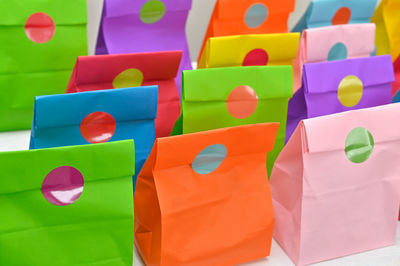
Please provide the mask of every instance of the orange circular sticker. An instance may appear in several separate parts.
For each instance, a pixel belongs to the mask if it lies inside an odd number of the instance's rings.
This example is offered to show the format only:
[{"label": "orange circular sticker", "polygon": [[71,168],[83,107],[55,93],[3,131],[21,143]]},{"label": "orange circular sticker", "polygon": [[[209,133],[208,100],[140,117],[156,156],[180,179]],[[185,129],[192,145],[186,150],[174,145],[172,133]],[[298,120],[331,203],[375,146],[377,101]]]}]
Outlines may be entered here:
[{"label": "orange circular sticker", "polygon": [[348,24],[350,22],[351,16],[352,13],[350,9],[346,7],[342,7],[337,11],[332,19],[332,25]]},{"label": "orange circular sticker", "polygon": [[244,119],[249,117],[256,111],[258,104],[258,97],[255,91],[251,87],[242,85],[244,86],[239,86],[232,90],[227,100],[227,108],[230,114],[234,117],[240,119]]},{"label": "orange circular sticker", "polygon": [[81,133],[84,139],[90,143],[101,143],[106,142],[110,140],[114,134],[116,129],[116,122],[114,118],[109,114],[105,112],[95,112],[86,116],[81,123],[80,128]]},{"label": "orange circular sticker", "polygon": [[254,49],[247,54],[243,61],[242,67],[243,66],[263,66],[267,65],[269,60],[269,56],[267,52],[263,49]]},{"label": "orange circular sticker", "polygon": [[116,88],[123,88],[138,87],[142,85],[144,79],[144,75],[143,74],[140,70],[135,68],[131,68],[123,71],[113,80],[113,87]]},{"label": "orange circular sticker", "polygon": [[25,25],[25,32],[28,38],[32,41],[38,43],[45,43],[50,41],[53,37],[54,36],[56,27],[54,22],[52,18],[48,15],[44,13],[35,13],[28,18]]},{"label": "orange circular sticker", "polygon": [[352,75],[351,75],[344,78],[339,85],[338,92],[338,98],[342,105],[346,106],[347,107],[352,107],[358,104],[361,100],[363,93],[364,86],[362,81],[357,77]]}]

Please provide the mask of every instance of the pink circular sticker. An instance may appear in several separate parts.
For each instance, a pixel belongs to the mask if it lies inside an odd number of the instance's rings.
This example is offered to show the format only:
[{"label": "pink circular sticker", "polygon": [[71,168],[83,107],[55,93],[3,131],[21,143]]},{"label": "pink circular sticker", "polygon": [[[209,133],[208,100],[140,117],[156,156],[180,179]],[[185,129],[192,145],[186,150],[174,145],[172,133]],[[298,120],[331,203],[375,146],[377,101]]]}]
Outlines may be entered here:
[{"label": "pink circular sticker", "polygon": [[103,143],[109,141],[115,133],[116,126],[116,122],[114,118],[109,114],[105,112],[95,112],[86,116],[81,123],[80,128],[81,133],[85,140],[91,143]]},{"label": "pink circular sticker", "polygon": [[83,192],[84,180],[83,176],[80,171],[73,167],[67,166],[61,166],[53,170],[47,175],[42,184],[41,190],[43,195],[49,203],[59,206],[66,206],[72,204],[78,200]]},{"label": "pink circular sticker", "polygon": [[53,37],[55,33],[56,27],[54,22],[52,18],[48,15],[44,13],[35,13],[29,17],[26,22],[25,27],[25,32],[29,39],[34,42],[39,43],[45,43],[50,41]]},{"label": "pink circular sticker", "polygon": [[234,89],[230,94],[227,100],[227,108],[230,114],[234,117],[240,119],[244,119],[249,117],[256,111],[258,104],[258,97],[255,91],[251,87],[242,85],[244,86],[239,86]]},{"label": "pink circular sticker", "polygon": [[263,49],[254,49],[247,54],[243,61],[242,67],[243,66],[263,66],[267,65],[269,60],[269,56],[267,52]]}]

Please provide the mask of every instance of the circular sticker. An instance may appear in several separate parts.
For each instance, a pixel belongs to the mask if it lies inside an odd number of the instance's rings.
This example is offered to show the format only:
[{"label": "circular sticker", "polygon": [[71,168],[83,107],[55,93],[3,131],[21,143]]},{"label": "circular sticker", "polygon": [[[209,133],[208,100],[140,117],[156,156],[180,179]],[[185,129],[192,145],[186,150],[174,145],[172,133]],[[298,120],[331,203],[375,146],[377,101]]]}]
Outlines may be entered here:
[{"label": "circular sticker", "polygon": [[348,107],[352,107],[357,105],[361,100],[363,93],[364,86],[362,81],[357,77],[352,75],[351,75],[344,78],[339,85],[338,92],[338,98],[342,105]]},{"label": "circular sticker", "polygon": [[25,32],[28,38],[32,41],[36,43],[45,43],[50,41],[54,37],[56,27],[54,22],[52,18],[48,15],[44,13],[33,13],[27,20],[25,24]]},{"label": "circular sticker", "polygon": [[331,48],[329,53],[328,56],[328,61],[332,61],[341,60],[347,59],[348,53],[348,52],[347,48],[345,44],[341,42],[337,43]]},{"label": "circular sticker", "polygon": [[161,20],[164,16],[166,12],[166,7],[164,3],[162,1],[158,0],[148,0],[142,7],[140,13],[140,18],[143,23],[148,24],[153,24]]},{"label": "circular sticker", "polygon": [[332,19],[332,25],[335,25],[348,24],[350,21],[352,13],[351,11],[352,10],[347,7],[342,7],[336,12]]},{"label": "circular sticker", "polygon": [[243,66],[263,66],[267,65],[269,60],[269,56],[267,52],[263,49],[254,49],[247,54],[243,61],[242,67]]},{"label": "circular sticker", "polygon": [[375,143],[374,144],[374,139],[371,133],[365,128],[360,127],[354,129],[348,134],[345,145],[345,152],[347,157],[351,162],[356,163],[363,163],[369,159],[373,151]]},{"label": "circular sticker", "polygon": [[116,129],[116,122],[114,118],[109,114],[105,112],[95,112],[86,116],[81,123],[80,128],[81,134],[85,140],[91,143],[102,143],[106,142],[110,140],[114,134]]},{"label": "circular sticker", "polygon": [[247,11],[245,17],[245,24],[250,28],[257,28],[261,26],[267,19],[268,15],[268,11],[267,7],[264,4],[259,3],[252,5]]},{"label": "circular sticker", "polygon": [[258,97],[255,91],[251,87],[242,85],[244,86],[239,86],[232,90],[227,100],[227,108],[230,114],[234,117],[240,119],[244,119],[249,117],[256,111],[258,104]]},{"label": "circular sticker", "polygon": [[215,171],[221,164],[226,157],[227,155],[227,150],[225,146],[221,144],[216,144],[210,146],[206,148],[198,154],[192,163],[192,168],[196,173],[204,175],[209,174]]},{"label": "circular sticker", "polygon": [[142,85],[144,78],[143,74],[139,69],[134,68],[125,70],[118,75],[113,81],[113,87],[116,88],[123,88],[138,87]]},{"label": "circular sticker", "polygon": [[80,197],[83,191],[84,184],[84,180],[83,176],[80,171],[73,167],[69,166],[61,166],[51,171],[45,178],[42,184],[41,189],[42,193],[46,200],[52,204],[59,206],[66,206],[72,204],[77,201]]}]

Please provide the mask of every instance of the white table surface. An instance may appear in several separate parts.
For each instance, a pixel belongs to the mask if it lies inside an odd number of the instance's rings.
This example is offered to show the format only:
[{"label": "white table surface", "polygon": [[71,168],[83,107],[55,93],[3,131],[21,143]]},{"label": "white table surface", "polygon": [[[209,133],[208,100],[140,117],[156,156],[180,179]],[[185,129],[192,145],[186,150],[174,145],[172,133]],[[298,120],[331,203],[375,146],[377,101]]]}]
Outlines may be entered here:
[{"label": "white table surface", "polygon": [[[317,264],[314,265],[319,266],[400,266],[400,223],[398,224],[397,245],[393,246],[358,254],[337,259]],[[12,132],[0,133],[0,151],[5,151],[26,150],[29,146],[30,131],[20,131],[16,132]],[[274,241],[273,243],[270,257],[257,261],[244,264],[246,266],[290,266],[294,265],[277,243]],[[143,265],[137,253],[135,253],[134,260],[134,264],[139,266]]]}]

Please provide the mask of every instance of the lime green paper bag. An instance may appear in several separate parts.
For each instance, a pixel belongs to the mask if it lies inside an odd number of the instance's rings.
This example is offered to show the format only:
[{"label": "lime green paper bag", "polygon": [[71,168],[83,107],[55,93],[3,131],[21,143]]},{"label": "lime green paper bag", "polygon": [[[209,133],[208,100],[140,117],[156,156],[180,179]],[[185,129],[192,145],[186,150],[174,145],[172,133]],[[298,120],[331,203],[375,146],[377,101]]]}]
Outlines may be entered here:
[{"label": "lime green paper bag", "polygon": [[133,140],[117,142],[39,150],[0,153],[0,208],[1,212],[0,225],[0,265],[60,266],[75,265],[99,265],[106,266],[133,265],[133,200],[132,177],[134,173],[134,145]]},{"label": "lime green paper bag", "polygon": [[87,43],[86,26],[87,22],[86,5],[86,0],[70,0],[66,1],[44,0],[6,0],[0,2],[0,23],[0,131],[27,129],[31,127],[33,112],[34,96],[64,93],[77,56],[87,54]]},{"label": "lime green paper bag", "polygon": [[187,71],[183,71],[182,98],[182,107],[181,116],[175,124],[173,135],[183,134],[235,126],[268,122],[279,122],[280,125],[274,149],[268,156],[267,168],[270,175],[275,160],[284,146],[288,104],[293,92],[292,66],[255,66],[253,67],[238,67],[203,69]]}]

